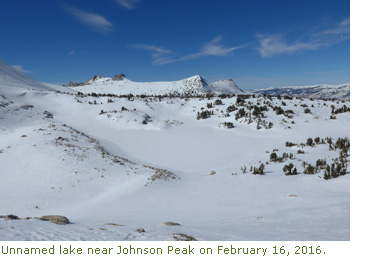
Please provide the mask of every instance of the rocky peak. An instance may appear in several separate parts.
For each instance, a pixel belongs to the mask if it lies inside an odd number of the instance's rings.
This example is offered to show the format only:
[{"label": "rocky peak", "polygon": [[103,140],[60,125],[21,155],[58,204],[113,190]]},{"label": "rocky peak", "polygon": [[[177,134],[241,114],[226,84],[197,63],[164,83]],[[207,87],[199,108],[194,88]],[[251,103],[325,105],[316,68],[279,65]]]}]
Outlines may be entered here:
[{"label": "rocky peak", "polygon": [[83,86],[86,84],[82,82],[78,83],[70,82],[65,86],[68,87],[74,87]]},{"label": "rocky peak", "polygon": [[93,82],[99,79],[105,78],[105,76],[97,76],[95,75],[94,77],[89,80],[85,82],[85,85],[91,84]]},{"label": "rocky peak", "polygon": [[112,80],[115,81],[120,81],[124,79],[125,78],[126,78],[125,74],[121,73],[122,74],[116,75],[114,76]]}]

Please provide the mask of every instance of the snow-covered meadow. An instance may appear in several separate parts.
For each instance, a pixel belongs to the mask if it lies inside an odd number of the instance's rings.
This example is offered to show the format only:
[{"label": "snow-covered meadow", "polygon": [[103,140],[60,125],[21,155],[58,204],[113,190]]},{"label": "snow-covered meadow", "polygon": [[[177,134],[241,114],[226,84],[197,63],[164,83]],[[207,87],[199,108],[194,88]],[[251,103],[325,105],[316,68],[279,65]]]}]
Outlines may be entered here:
[{"label": "snow-covered meadow", "polygon": [[[100,79],[90,85],[68,88],[38,82],[14,71],[5,64],[0,62],[0,215],[14,214],[22,218],[31,217],[31,219],[13,220],[0,219],[0,240],[176,240],[180,239],[244,241],[253,240],[350,240],[350,183],[349,152],[335,146],[336,142],[350,137],[350,101],[344,101],[250,95],[200,95],[199,84],[206,85],[198,75],[187,80],[182,91],[196,90],[196,96],[161,96],[180,87],[178,82],[165,84],[155,83],[140,97],[140,86],[129,81],[130,89],[123,91],[118,85],[123,83]],[[336,178],[324,179],[325,167],[315,169],[314,174],[304,174],[308,165],[316,166],[318,160],[325,160],[329,166],[340,158],[348,160],[348,167]],[[72,224],[58,225],[33,218],[45,215],[62,215],[68,218]],[[297,170],[297,175],[286,175],[283,168],[291,163]],[[263,164],[263,175],[253,172]],[[180,225],[166,225],[165,222],[174,222]],[[217,92],[226,87],[221,83]],[[208,91],[214,86],[207,84]]]}]

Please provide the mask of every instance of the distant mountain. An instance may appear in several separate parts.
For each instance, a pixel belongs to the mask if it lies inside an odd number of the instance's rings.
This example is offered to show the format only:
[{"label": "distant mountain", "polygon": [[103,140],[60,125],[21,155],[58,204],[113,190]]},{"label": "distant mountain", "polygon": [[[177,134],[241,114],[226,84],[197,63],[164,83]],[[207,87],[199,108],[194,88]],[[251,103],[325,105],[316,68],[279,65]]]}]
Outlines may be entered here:
[{"label": "distant mountain", "polygon": [[231,79],[223,79],[212,83],[212,86],[219,92],[229,94],[241,94],[245,92],[239,88],[235,82]]},{"label": "distant mountain", "polygon": [[86,82],[74,83],[70,82],[67,86],[69,88],[64,88],[60,86],[38,81],[0,60],[0,83],[2,89],[14,90],[17,89],[26,89],[60,91],[78,91],[86,93],[98,93],[102,94],[107,93],[119,95],[126,95],[130,94],[137,95],[196,95],[208,93],[223,94],[241,94],[245,93],[276,96],[279,95],[284,95],[303,98],[328,99],[333,99],[350,100],[350,84],[332,85],[325,84],[321,85],[305,86],[294,86],[275,88],[258,89],[246,91],[241,90],[232,79],[224,79],[211,83],[205,79],[198,75],[177,81],[149,82],[135,82],[126,78],[124,74],[117,75],[113,78],[102,76],[95,76]]},{"label": "distant mountain", "polygon": [[296,86],[276,88],[258,89],[253,90],[249,91],[251,93],[265,95],[270,95],[275,96],[279,95],[283,96],[284,95],[303,98],[328,99],[333,99],[350,100],[350,84],[332,85],[323,84],[325,85],[301,86]]},{"label": "distant mountain", "polygon": [[138,95],[197,95],[209,93],[220,94],[241,94],[245,93],[276,96],[280,95],[284,95],[303,98],[328,99],[340,99],[349,100],[350,96],[350,84],[334,85],[330,85],[326,84],[322,85],[304,86],[291,86],[287,87],[259,89],[244,91],[231,79],[222,79],[212,83],[198,75],[181,80],[175,81],[149,82],[135,82],[128,79],[122,74],[112,78],[101,76],[95,76],[84,83],[69,83],[67,86],[84,93],[91,93],[104,94],[108,93],[118,95],[130,95],[128,94]]},{"label": "distant mountain", "polygon": [[75,90],[86,93],[98,93],[102,94],[107,93],[119,95],[126,95],[130,94],[137,95],[196,95],[208,93],[225,94],[239,94],[244,92],[238,88],[238,87],[233,80],[221,80],[214,83],[211,83],[205,79],[198,75],[177,81],[149,82],[135,82],[130,80],[123,76],[120,77],[119,80],[101,76],[95,76],[91,79],[85,82],[85,85],[81,86],[74,86],[73,82],[67,86],[72,86]]}]

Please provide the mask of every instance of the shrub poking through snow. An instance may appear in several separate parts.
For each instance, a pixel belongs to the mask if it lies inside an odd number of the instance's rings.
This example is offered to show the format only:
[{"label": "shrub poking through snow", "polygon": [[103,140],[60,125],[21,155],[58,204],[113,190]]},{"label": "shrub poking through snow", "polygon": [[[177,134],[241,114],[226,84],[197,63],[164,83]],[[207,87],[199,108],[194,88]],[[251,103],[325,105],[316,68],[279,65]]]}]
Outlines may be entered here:
[{"label": "shrub poking through snow", "polygon": [[327,164],[326,160],[324,159],[318,159],[316,162],[316,167],[319,169],[325,169]]},{"label": "shrub poking through snow", "polygon": [[263,175],[264,173],[265,166],[262,162],[261,164],[258,168],[254,167],[253,170],[252,174],[253,173],[255,175]]},{"label": "shrub poking through snow", "polygon": [[283,172],[284,170],[285,175],[297,175],[297,171],[296,167],[294,167],[293,163],[290,163],[288,164],[283,167]]},{"label": "shrub poking through snow", "polygon": [[305,169],[304,169],[303,173],[306,174],[313,174],[317,171],[315,171],[315,167],[310,164],[309,163]]},{"label": "shrub poking through snow", "polygon": [[288,142],[285,143],[286,147],[291,147],[296,145],[298,145],[291,142],[286,141]]},{"label": "shrub poking through snow", "polygon": [[225,122],[221,124],[220,125],[226,128],[234,128],[235,127],[233,123],[231,122]]},{"label": "shrub poking through snow", "polygon": [[203,119],[207,119],[208,118],[215,113],[212,111],[205,110],[201,112],[198,112],[197,115],[197,120]]},{"label": "shrub poking through snow", "polygon": [[272,162],[276,162],[278,159],[278,157],[276,153],[274,152],[270,154],[270,161]]},{"label": "shrub poking through snow", "polygon": [[313,146],[315,145],[312,138],[308,138],[306,142],[306,145],[314,147]]},{"label": "shrub poking through snow", "polygon": [[222,100],[219,99],[215,100],[216,101],[212,104],[217,105],[222,105],[222,103],[223,105]]}]

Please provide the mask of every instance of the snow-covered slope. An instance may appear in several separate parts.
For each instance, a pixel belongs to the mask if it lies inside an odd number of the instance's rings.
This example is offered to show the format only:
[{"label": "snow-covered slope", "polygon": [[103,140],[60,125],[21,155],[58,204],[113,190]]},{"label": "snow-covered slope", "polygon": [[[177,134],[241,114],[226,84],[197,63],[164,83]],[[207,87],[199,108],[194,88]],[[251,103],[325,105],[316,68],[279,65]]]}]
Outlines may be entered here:
[{"label": "snow-covered slope", "polygon": [[85,86],[72,86],[77,84],[72,83],[68,84],[76,90],[85,93],[107,94],[108,93],[118,95],[129,95],[127,94],[140,95],[185,95],[189,96],[194,95],[202,95],[207,93],[224,94],[241,94],[243,92],[232,79],[222,80],[217,81],[212,84],[205,79],[198,75],[177,81],[149,82],[134,82],[124,77],[120,80],[114,80],[114,79],[102,76],[95,76],[91,79],[85,82]]},{"label": "snow-covered slope", "polygon": [[195,76],[178,81],[168,82],[170,81],[158,82],[134,82],[126,78],[118,81],[115,81],[110,78],[104,77],[97,77],[96,79],[87,81],[85,86],[74,87],[75,90],[85,93],[107,94],[108,93],[118,95],[127,95],[129,94],[138,95],[197,95],[217,91],[209,82],[198,75]]},{"label": "snow-covered slope", "polygon": [[69,90],[60,86],[42,82],[36,80],[32,78],[20,71],[0,60],[0,82],[3,93],[7,89],[8,91],[17,90],[31,89],[35,90],[52,91],[62,91],[73,92],[73,90]]},{"label": "snow-covered slope", "polygon": [[257,94],[278,96],[279,95],[283,96],[284,95],[296,97],[306,98],[325,99],[331,99],[350,100],[350,84],[333,85],[323,84],[324,85],[304,86],[297,86],[277,88],[272,88],[251,90],[250,92]]},{"label": "snow-covered slope", "polygon": [[224,80],[219,80],[215,82],[212,83],[212,85],[219,93],[234,94],[242,94],[244,93],[237,85],[232,79],[222,79]]},{"label": "snow-covered slope", "polygon": [[[0,240],[174,240],[192,238],[199,240],[320,240],[349,240],[350,230],[350,151],[336,145],[341,138],[349,138],[350,102],[327,101],[256,96],[245,97],[139,97],[95,96],[54,91],[29,82],[21,84],[24,75],[14,73],[6,66],[1,72],[5,80],[0,82]],[[325,169],[317,166],[317,161],[325,159],[327,166],[343,164],[341,175],[324,180]],[[74,224],[61,226],[34,218],[45,215],[64,215]],[[103,93],[117,94],[117,86],[112,86],[108,80],[105,85],[99,83],[95,87],[107,87]],[[199,77],[181,85],[209,88]],[[291,163],[297,170],[297,175],[286,175],[283,169]],[[28,218],[19,220],[5,220],[9,214]],[[309,164],[316,170],[311,174],[305,174]],[[263,174],[253,173],[264,164]],[[163,222],[175,222],[181,225],[169,226]],[[113,84],[122,84],[124,79]],[[93,84],[81,87],[94,87]]]}]

